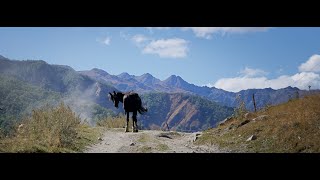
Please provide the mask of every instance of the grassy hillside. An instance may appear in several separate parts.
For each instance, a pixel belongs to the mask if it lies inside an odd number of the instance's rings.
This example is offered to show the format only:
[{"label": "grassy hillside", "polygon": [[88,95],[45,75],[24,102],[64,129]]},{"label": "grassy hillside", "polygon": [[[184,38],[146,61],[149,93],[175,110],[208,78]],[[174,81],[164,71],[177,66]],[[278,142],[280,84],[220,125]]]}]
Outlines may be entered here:
[{"label": "grassy hillside", "polygon": [[81,152],[88,144],[96,142],[101,134],[101,128],[92,128],[85,124],[81,123],[81,119],[68,107],[61,103],[58,107],[49,107],[33,110],[32,115],[24,117],[22,122],[14,125],[14,132],[9,136],[4,136],[0,128],[0,152]]},{"label": "grassy hillside", "polygon": [[[33,109],[36,109],[48,105],[55,106],[59,104],[59,102],[64,102],[71,107],[73,111],[74,111],[83,118],[88,118],[86,120],[93,124],[100,119],[105,118],[109,116],[114,116],[114,112],[109,109],[103,107],[96,103],[95,99],[90,97],[90,95],[77,91],[72,94],[73,95],[65,94],[45,89],[25,82],[12,77],[0,74],[0,106],[3,110],[0,111],[0,128],[2,128],[3,133],[8,134],[13,130],[13,124],[21,121],[23,116],[30,115]],[[106,97],[105,99],[106,103],[107,101]]]},{"label": "grassy hillside", "polygon": [[0,106],[3,110],[0,111],[0,128],[2,128],[3,132],[7,134],[12,130],[12,125],[17,121],[19,121],[24,114],[30,114],[33,108],[37,108],[46,105],[44,104],[49,104],[56,105],[62,97],[60,93],[54,92],[49,90],[45,90],[42,88],[35,86],[29,84],[14,78],[3,75],[0,75]]},{"label": "grassy hillside", "polygon": [[71,68],[67,66],[55,65],[51,65],[42,60],[34,61],[36,60],[18,61],[4,60],[0,60],[0,73],[6,75],[14,77],[18,79],[36,86],[41,87],[45,89],[49,89],[53,91],[65,93],[75,89],[79,89],[84,90],[88,86],[89,86],[95,83],[89,77],[79,75],[76,71]]},{"label": "grassy hillside", "polygon": [[[238,116],[227,121],[216,128],[211,129],[205,132],[204,135],[197,140],[198,144],[207,143],[212,143],[220,145],[221,148],[226,148],[236,152],[288,152],[292,153],[301,152],[320,152],[320,94],[314,94],[299,99],[291,100],[289,102],[275,106],[270,106],[256,113],[243,113]],[[248,140],[248,138],[254,134],[253,140]]]},{"label": "grassy hillside", "polygon": [[13,123],[19,121],[23,115],[30,115],[32,109],[41,107],[47,104],[55,106],[60,102],[63,102],[71,107],[73,111],[80,115],[83,120],[86,120],[93,124],[100,118],[104,118],[108,115],[112,115],[113,111],[118,112],[107,98],[107,93],[117,89],[114,88],[105,84],[98,83],[86,76],[81,75],[70,67],[59,65],[51,65],[41,60],[36,61],[32,60],[20,61],[15,61],[4,58],[0,58],[0,108],[5,109],[0,112],[0,126],[6,134],[10,133]]}]

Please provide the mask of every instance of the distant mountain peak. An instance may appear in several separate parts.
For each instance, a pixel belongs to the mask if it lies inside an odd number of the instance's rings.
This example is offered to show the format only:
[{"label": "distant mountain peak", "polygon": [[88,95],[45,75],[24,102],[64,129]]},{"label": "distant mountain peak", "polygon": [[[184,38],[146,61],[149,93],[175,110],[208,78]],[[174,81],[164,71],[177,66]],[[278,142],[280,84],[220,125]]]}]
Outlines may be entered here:
[{"label": "distant mountain peak", "polygon": [[153,85],[161,82],[160,81],[160,80],[156,78],[149,73],[146,73],[140,76],[135,77],[136,80],[142,83],[144,83],[148,85]]},{"label": "distant mountain peak", "polygon": [[90,70],[98,74],[104,75],[108,75],[110,74],[105,71],[101,69],[95,68],[94,68]]},{"label": "distant mountain peak", "polygon": [[188,83],[179,76],[173,75],[172,75],[163,81],[166,83],[170,83],[169,84],[175,83],[173,84],[178,83]]},{"label": "distant mountain peak", "polygon": [[94,68],[90,70],[93,71],[103,71],[106,72],[103,70],[98,68]]},{"label": "distant mountain peak", "polygon": [[138,78],[151,79],[156,78],[149,73],[146,73],[140,76],[138,76]]},{"label": "distant mountain peak", "polygon": [[153,77],[150,73],[146,73],[141,76],[149,76]]},{"label": "distant mountain peak", "polygon": [[1,55],[0,54],[0,59],[4,59],[8,60],[9,59],[5,57]]},{"label": "distant mountain peak", "polygon": [[123,79],[129,79],[134,78],[134,76],[127,73],[128,72],[124,72],[116,76]]},{"label": "distant mountain peak", "polygon": [[118,75],[119,76],[129,76],[131,75],[126,72],[124,72]]},{"label": "distant mountain peak", "polygon": [[94,68],[90,70],[94,71],[101,71],[101,69],[96,68]]},{"label": "distant mountain peak", "polygon": [[296,87],[289,86],[285,88],[282,89],[287,89],[300,90],[300,89]]}]

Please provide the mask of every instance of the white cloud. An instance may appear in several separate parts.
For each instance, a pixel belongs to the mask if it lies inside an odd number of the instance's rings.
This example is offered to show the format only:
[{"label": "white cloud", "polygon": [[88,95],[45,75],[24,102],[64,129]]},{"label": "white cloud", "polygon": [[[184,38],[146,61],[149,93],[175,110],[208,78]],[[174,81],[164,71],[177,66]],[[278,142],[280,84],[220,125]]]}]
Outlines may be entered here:
[{"label": "white cloud", "polygon": [[277,89],[284,88],[289,86],[296,87],[307,90],[309,85],[314,89],[320,89],[320,74],[318,74],[320,71],[320,55],[313,55],[304,63],[299,66],[299,71],[301,72],[295,74],[291,76],[285,75],[280,76],[274,79],[269,79],[265,77],[266,73],[265,71],[258,69],[253,69],[246,67],[244,70],[240,71],[241,76],[232,78],[224,78],[220,79],[214,83],[207,84],[207,86],[212,87],[212,86],[229,91],[236,92],[243,90],[250,89],[270,88]]},{"label": "white cloud", "polygon": [[258,32],[265,31],[270,28],[262,27],[186,27],[181,29],[186,30],[192,30],[198,38],[199,37],[209,39],[211,38],[212,34],[216,33],[220,33],[223,35],[227,33],[241,33],[254,32]]},{"label": "white cloud", "polygon": [[119,36],[120,34],[120,37],[126,40],[129,40],[131,36],[129,36],[131,35],[123,31],[120,31]]},{"label": "white cloud", "polygon": [[183,39],[178,38],[174,38],[172,39],[166,39],[154,40],[145,46],[142,52],[145,54],[157,54],[161,57],[170,58],[182,58],[187,56],[187,49],[188,51],[187,45],[187,41]]},{"label": "white cloud", "polygon": [[213,84],[208,84],[209,87],[215,86],[214,87],[226,90],[226,91],[237,92],[241,90],[249,89],[254,88],[263,88],[265,87],[265,83],[267,80],[267,78],[263,77],[258,78],[242,77],[237,77],[233,78],[224,78],[220,79],[216,82]]},{"label": "white cloud", "polygon": [[142,53],[145,54],[156,54],[164,58],[182,58],[187,56],[188,47],[187,46],[188,42],[186,40],[178,38],[166,39],[162,39],[154,40],[154,39],[141,34],[136,34],[138,35],[134,35],[131,39],[138,47],[142,49]]},{"label": "white cloud", "polygon": [[167,30],[172,28],[169,27],[145,27],[149,30],[155,29],[158,30]]},{"label": "white cloud", "polygon": [[137,34],[138,35],[135,35],[132,37],[132,41],[136,43],[136,44],[140,44],[144,42],[149,40],[149,38],[141,34]]},{"label": "white cloud", "polygon": [[110,45],[111,39],[110,37],[106,37],[103,41],[103,44],[108,45]]},{"label": "white cloud", "polygon": [[268,73],[260,69],[253,69],[246,67],[245,68],[245,69],[240,71],[240,74],[246,77],[253,77],[262,76],[267,74]]},{"label": "white cloud", "polygon": [[277,74],[281,74],[285,71],[284,70],[283,68],[279,68],[276,72]]},{"label": "white cloud", "polygon": [[320,72],[320,55],[314,54],[316,55],[311,56],[306,62],[301,64],[299,67],[299,71],[302,72]]},{"label": "white cloud", "polygon": [[149,30],[149,33],[153,34],[154,31],[152,30],[168,30],[172,28],[168,27],[146,27],[147,30]]},{"label": "white cloud", "polygon": [[214,86],[214,87],[222,89],[233,92],[238,92],[242,90],[251,89],[271,88],[276,89],[284,88],[290,86],[294,87],[298,87],[300,89],[308,89],[308,85],[309,85],[313,88],[319,89],[320,87],[320,75],[312,72],[301,72],[303,73],[298,73],[292,76],[288,76],[286,75],[273,79],[268,79],[265,77],[242,77],[228,78],[224,78],[220,79],[213,84],[206,85],[210,87]]},{"label": "white cloud", "polygon": [[103,38],[97,39],[97,41],[103,44],[108,46],[109,44],[110,46],[111,41],[111,37],[107,37]]}]

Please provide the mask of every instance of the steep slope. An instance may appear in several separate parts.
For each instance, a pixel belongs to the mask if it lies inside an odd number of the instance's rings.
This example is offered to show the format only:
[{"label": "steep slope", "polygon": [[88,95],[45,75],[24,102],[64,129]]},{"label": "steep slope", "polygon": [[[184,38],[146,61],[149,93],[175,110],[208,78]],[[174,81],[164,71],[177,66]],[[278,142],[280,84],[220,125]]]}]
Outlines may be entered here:
[{"label": "steep slope", "polygon": [[32,85],[17,79],[16,78],[3,75],[0,75],[0,108],[2,109],[0,112],[0,127],[6,134],[12,129],[11,125],[25,114],[30,114],[31,110],[35,108],[38,108],[47,104],[57,105],[62,96],[61,94],[53,91],[43,89],[43,88]]},{"label": "steep slope", "polygon": [[148,94],[144,94],[142,97],[143,101],[149,109],[148,113],[140,117],[142,123],[144,127],[151,128],[155,128],[168,129],[167,124],[171,130],[194,131],[198,131],[202,129],[206,129],[210,127],[214,127],[216,123],[231,115],[233,112],[233,108],[218,105],[218,104],[202,98],[198,96],[189,95],[180,93],[168,94],[170,93],[152,93]]},{"label": "steep slope", "polygon": [[[301,97],[309,92],[290,87],[278,90],[274,90],[270,88],[264,89],[251,89],[234,93],[215,88],[203,87],[196,86],[185,81],[180,76],[170,76],[167,80],[161,81],[148,73],[141,76],[135,76],[124,73],[117,76],[111,75],[102,70],[94,69],[87,71],[78,72],[67,66],[57,65],[51,65],[43,61],[13,61],[0,56],[0,75],[10,77],[33,86],[60,94],[61,98],[65,102],[73,107],[73,110],[80,114],[82,118],[86,118],[91,119],[93,116],[102,117],[102,115],[111,114],[110,109],[115,113],[123,112],[122,106],[118,109],[114,108],[113,104],[108,98],[108,93],[114,91],[118,88],[122,91],[134,90],[140,94],[153,92],[152,95],[146,94],[146,102],[142,101],[150,110],[146,115],[141,117],[146,128],[159,127],[166,128],[166,121],[171,129],[194,131],[214,126],[216,122],[231,114],[232,109],[220,106],[216,103],[234,107],[238,105],[236,98],[239,94],[241,101],[245,102],[247,108],[253,111],[252,94],[255,94],[256,103],[259,110],[267,105],[278,104],[289,100],[295,98],[297,94]],[[178,92],[181,94],[166,94],[168,92]],[[166,93],[153,93],[155,92],[166,92]],[[117,88],[110,86],[114,84]],[[25,111],[22,107],[21,111]]]},{"label": "steep slope", "polygon": [[16,61],[0,59],[0,74],[11,76],[21,80],[32,84],[38,86],[58,92],[66,93],[72,91],[76,89],[83,90],[95,82],[85,76],[80,75],[70,67],[66,66],[56,65],[51,65],[41,60],[35,61],[31,60],[23,61]]},{"label": "steep slope", "polygon": [[86,74],[92,79],[113,85],[118,89],[122,91],[129,91],[133,90],[139,93],[162,92],[171,93],[186,93],[200,96],[209,100],[220,104],[225,106],[234,107],[238,106],[237,96],[241,95],[240,96],[240,100],[244,102],[247,109],[253,111],[254,109],[252,95],[255,94],[255,98],[257,107],[259,110],[267,105],[274,105],[285,102],[297,96],[298,93],[301,97],[309,92],[295,88],[289,87],[277,90],[269,88],[261,89],[250,89],[241,91],[236,93],[227,91],[213,87],[210,88],[205,86],[201,87],[189,83],[184,80],[179,76],[173,75],[163,81],[159,80],[148,73],[138,76],[131,75],[127,73],[123,73],[117,76],[110,75],[106,72],[102,70],[92,69],[94,70],[79,72],[82,74]]},{"label": "steep slope", "polygon": [[[99,69],[94,69],[89,72],[77,72],[67,66],[55,65],[51,65],[43,61],[13,61],[1,58],[0,62],[1,66],[0,71],[0,75],[11,77],[28,85],[59,94],[60,96],[54,99],[56,102],[63,101],[68,105],[78,114],[84,119],[94,119],[93,116],[100,117],[113,114],[108,110],[112,110],[115,113],[123,112],[122,106],[117,110],[108,98],[108,93],[114,91],[119,91],[115,88],[105,83],[113,82],[130,83],[140,86],[142,82],[151,85],[162,82],[149,74],[133,77],[127,74],[123,74],[120,76],[127,79],[127,81],[116,76],[111,75]],[[232,108],[223,107],[202,98],[188,95],[177,94],[156,93],[152,95],[146,95],[147,101],[143,102],[150,109],[148,113],[140,118],[145,120],[145,128],[151,128],[157,126],[164,127],[166,121],[173,130],[181,130],[196,131],[200,129],[204,129],[215,125],[217,121],[221,120],[232,113]],[[46,98],[42,97],[32,99],[30,96],[30,101],[37,102],[41,100],[47,102]],[[27,109],[31,110],[34,106],[30,104],[30,106],[21,108],[21,113]],[[2,97],[7,98],[8,93],[4,93]],[[20,88],[12,87],[13,91]],[[225,111],[220,111],[220,109],[228,109]],[[181,79],[178,80],[185,84]],[[23,84],[16,82],[14,84]],[[92,75],[96,78],[91,78]],[[4,105],[9,107],[9,104]]]},{"label": "steep slope", "polygon": [[[99,105],[105,108],[110,109],[116,112],[119,112],[107,98],[108,92],[117,91],[117,89],[107,84],[97,82],[87,76],[79,74],[78,72],[67,66],[59,65],[51,65],[43,61],[35,61],[31,60],[23,61],[14,61],[4,58],[0,58],[0,75],[13,78],[29,85],[38,87],[47,91],[52,91],[61,95],[60,99],[57,98],[57,101],[63,101],[72,107],[74,111],[81,115],[81,117],[91,119],[92,115],[96,108],[100,109]],[[11,90],[19,89],[21,87],[15,87]],[[35,97],[34,101],[39,101]],[[7,93],[2,95],[6,97]],[[20,110],[24,112],[24,109]],[[30,106],[30,108],[34,106]]]},{"label": "steep slope", "polygon": [[306,96],[302,98],[291,100],[289,102],[269,107],[255,113],[250,113],[230,119],[217,127],[207,131],[198,139],[198,144],[207,143],[217,144],[223,148],[231,149],[235,152],[269,152],[273,153],[277,152],[284,153],[296,153],[301,152],[316,153],[320,152],[320,102],[320,93],[314,93]]}]

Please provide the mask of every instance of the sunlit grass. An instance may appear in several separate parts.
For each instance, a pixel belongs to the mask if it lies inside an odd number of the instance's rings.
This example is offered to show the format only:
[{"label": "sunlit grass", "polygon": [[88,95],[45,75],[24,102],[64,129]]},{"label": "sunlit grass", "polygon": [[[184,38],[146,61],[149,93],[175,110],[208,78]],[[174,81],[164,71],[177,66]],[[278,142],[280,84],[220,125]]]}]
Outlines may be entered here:
[{"label": "sunlit grass", "polygon": [[[243,116],[234,118],[222,125],[207,131],[198,139],[197,144],[203,144],[207,143],[212,144],[218,144],[221,148],[225,148],[233,150],[237,152],[287,152],[291,153],[302,152],[320,152],[320,95],[318,94],[304,97],[304,98],[292,100],[283,104],[266,108],[256,113],[251,113],[246,118]],[[266,119],[254,121],[252,119],[266,114]],[[249,123],[237,128],[238,125],[246,119],[250,120]],[[246,141],[251,135],[257,136],[257,140]]]},{"label": "sunlit grass", "polygon": [[31,117],[25,117],[20,124],[16,124],[16,133],[11,137],[2,137],[0,140],[0,152],[81,152],[85,146],[96,141],[102,132],[97,128],[92,128],[87,125],[81,123],[81,119],[67,106],[62,103],[57,107],[44,107],[33,111]]}]

